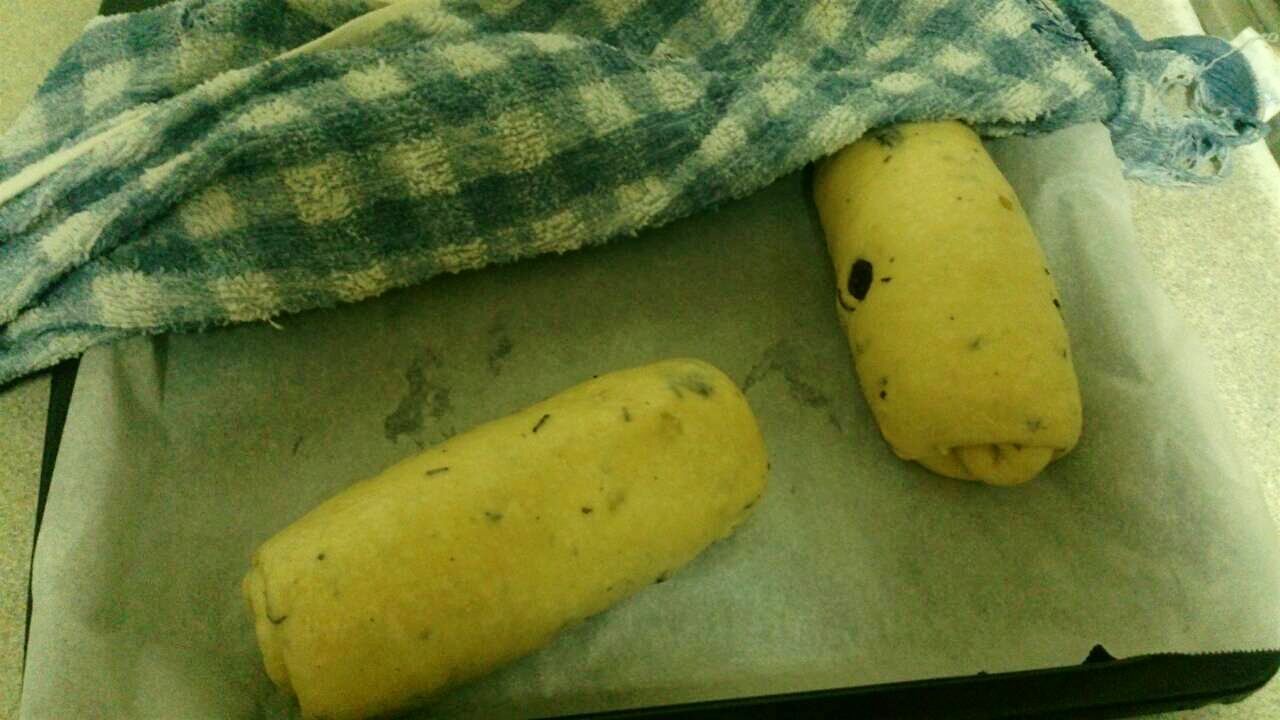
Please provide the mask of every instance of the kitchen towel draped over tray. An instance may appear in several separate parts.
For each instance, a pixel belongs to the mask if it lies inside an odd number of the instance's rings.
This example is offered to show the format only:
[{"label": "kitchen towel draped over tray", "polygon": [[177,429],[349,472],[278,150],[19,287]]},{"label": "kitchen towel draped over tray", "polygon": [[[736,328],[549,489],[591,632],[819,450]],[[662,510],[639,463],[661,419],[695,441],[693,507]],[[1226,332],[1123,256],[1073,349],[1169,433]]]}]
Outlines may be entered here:
[{"label": "kitchen towel draped over tray", "polygon": [[[638,0],[184,0],[143,12],[95,20],[62,58],[0,145],[0,384],[98,344],[137,333],[199,328],[360,300],[440,274],[590,245],[666,222],[753,191],[887,122],[962,118],[991,135],[1040,131],[1104,119],[1131,175],[1175,183],[1212,180],[1228,148],[1260,137],[1255,84],[1246,63],[1223,42],[1202,37],[1143,41],[1129,23],[1096,0],[834,0],[800,3]],[[1166,109],[1163,94],[1177,84],[1194,90],[1189,112]]]}]

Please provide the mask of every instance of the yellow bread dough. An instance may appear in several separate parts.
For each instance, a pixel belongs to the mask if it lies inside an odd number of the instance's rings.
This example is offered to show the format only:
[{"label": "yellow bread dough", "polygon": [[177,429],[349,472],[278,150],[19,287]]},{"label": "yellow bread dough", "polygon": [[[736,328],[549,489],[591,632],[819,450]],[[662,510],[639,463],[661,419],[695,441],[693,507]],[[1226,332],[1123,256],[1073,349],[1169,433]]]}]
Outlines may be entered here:
[{"label": "yellow bread dough", "polygon": [[715,540],[727,536],[746,516],[765,488],[766,451],[754,417],[738,387],[717,368],[697,360],[672,360],[601,376],[512,415],[487,423],[405,460],[327,500],[259,547],[243,584],[269,677],[297,695],[305,717],[362,718],[416,705],[443,688],[469,680],[548,644],[562,628],[596,613],[677,570]]},{"label": "yellow bread dough", "polygon": [[1040,247],[1014,192],[971,129],[957,121],[898,125],[875,131],[819,164],[815,176],[815,199],[838,281],[837,311],[848,338],[860,384],[881,432],[896,454],[946,476],[1003,485],[1024,482],[1076,445],[1081,429],[1081,403],[1058,294]]}]

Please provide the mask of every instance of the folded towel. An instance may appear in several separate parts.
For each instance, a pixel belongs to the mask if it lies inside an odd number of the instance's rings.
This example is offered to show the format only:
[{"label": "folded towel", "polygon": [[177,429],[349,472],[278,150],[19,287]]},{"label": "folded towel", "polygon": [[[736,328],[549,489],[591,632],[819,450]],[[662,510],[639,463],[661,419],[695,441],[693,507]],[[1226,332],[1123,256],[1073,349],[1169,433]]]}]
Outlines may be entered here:
[{"label": "folded towel", "polygon": [[[361,299],[441,274],[604,242],[743,195],[855,140],[870,127],[900,121],[958,117],[988,134],[1044,131],[1083,121],[1106,120],[1128,169],[1138,176],[1179,183],[1211,180],[1205,159],[1225,160],[1225,148],[1261,137],[1255,86],[1247,66],[1225,43],[1201,37],[1145,43],[1126,21],[1095,0],[823,0],[802,3],[735,0],[184,0],[141,13],[96,19],[63,57],[0,145],[0,384],[117,337],[253,320]],[[1162,94],[1177,83],[1197,89],[1189,112],[1166,111]]]}]

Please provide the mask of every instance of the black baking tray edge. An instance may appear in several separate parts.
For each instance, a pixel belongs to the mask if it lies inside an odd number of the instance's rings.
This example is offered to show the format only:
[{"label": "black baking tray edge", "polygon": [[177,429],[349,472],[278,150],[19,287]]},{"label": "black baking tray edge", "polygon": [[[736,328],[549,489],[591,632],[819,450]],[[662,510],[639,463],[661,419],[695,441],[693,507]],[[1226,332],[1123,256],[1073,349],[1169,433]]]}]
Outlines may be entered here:
[{"label": "black baking tray edge", "polygon": [[1098,644],[1082,665],[1040,670],[946,678],[750,698],[743,698],[570,716],[574,718],[637,718],[668,717],[704,720],[723,718],[951,718],[959,720],[1006,718],[1118,718],[1195,708],[1213,703],[1239,702],[1266,684],[1280,666],[1280,651],[1234,652],[1215,654],[1155,654],[1115,660]]},{"label": "black baking tray edge", "polygon": [[[721,700],[566,716],[570,718],[760,718],[820,717],[861,718],[952,718],[963,720],[997,718],[1118,718],[1197,708],[1208,704],[1239,702],[1265,685],[1280,669],[1280,650],[1192,654],[1158,654],[1116,659],[1098,644],[1081,665],[1028,671],[944,678],[798,693]],[[75,358],[53,368],[35,527],[37,538],[79,363]],[[100,15],[135,11],[162,4],[164,0],[103,0]],[[27,626],[29,638],[31,599],[29,584]]]},{"label": "black baking tray edge", "polygon": [[[1081,665],[1018,672],[965,676],[766,696],[731,699],[569,716],[575,718],[637,718],[674,717],[707,720],[718,718],[848,717],[865,718],[955,718],[964,720],[994,718],[1116,718],[1195,708],[1213,703],[1237,703],[1265,685],[1280,669],[1280,650],[1192,654],[1157,654],[1115,659],[1100,645],[1096,645]],[[38,536],[79,365],[78,358],[62,362],[53,369],[34,530]],[[32,597],[28,584],[27,632],[29,637]]]}]

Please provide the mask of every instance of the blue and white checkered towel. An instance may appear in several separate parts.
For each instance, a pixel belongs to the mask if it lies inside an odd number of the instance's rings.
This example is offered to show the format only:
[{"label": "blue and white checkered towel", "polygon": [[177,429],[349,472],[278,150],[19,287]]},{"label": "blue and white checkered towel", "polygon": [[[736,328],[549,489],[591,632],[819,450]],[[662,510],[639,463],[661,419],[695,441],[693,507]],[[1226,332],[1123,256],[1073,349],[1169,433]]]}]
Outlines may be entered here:
[{"label": "blue and white checkered towel", "polygon": [[[153,10],[95,20],[66,53],[0,145],[0,383],[121,336],[252,320],[365,298],[438,275],[607,241],[746,194],[853,141],[870,127],[909,119],[960,118],[991,134],[1046,130],[1083,121],[1107,120],[1127,167],[1138,176],[1184,182],[1202,180],[1202,162],[1261,135],[1254,82],[1245,63],[1216,39],[1186,38],[1147,43],[1098,0],[573,0],[183,0]],[[1164,110],[1162,94],[1173,83],[1196,88],[1196,106],[1184,116]]]}]

